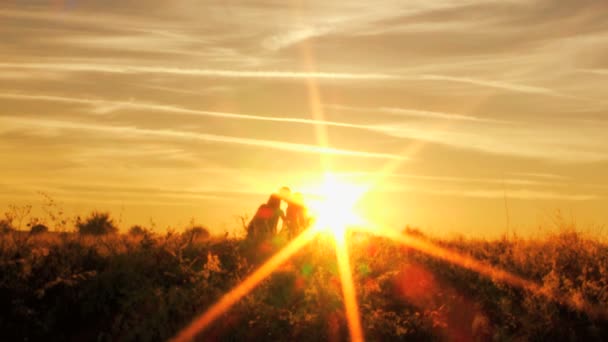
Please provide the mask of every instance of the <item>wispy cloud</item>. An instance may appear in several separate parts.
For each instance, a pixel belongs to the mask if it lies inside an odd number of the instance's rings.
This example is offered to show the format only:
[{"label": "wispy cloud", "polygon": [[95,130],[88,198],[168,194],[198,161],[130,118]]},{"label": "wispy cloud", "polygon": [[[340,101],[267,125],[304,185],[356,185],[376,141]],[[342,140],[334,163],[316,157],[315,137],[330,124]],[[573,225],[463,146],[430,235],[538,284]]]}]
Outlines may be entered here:
[{"label": "wispy cloud", "polygon": [[[567,186],[567,183],[560,179],[551,179],[551,181],[534,179],[526,179],[521,177],[517,178],[490,178],[468,177],[442,176],[418,174],[404,173],[394,173],[384,174],[369,172],[346,172],[338,174],[341,177],[352,178],[365,180],[380,177],[390,179],[404,179],[421,181],[438,182],[461,184],[468,184],[472,183],[485,184],[491,184],[499,186],[523,186],[521,185],[530,186],[553,187],[556,186]],[[528,174],[522,174],[523,176]]]},{"label": "wispy cloud", "polygon": [[220,143],[233,144],[246,146],[279,150],[292,152],[335,155],[338,156],[385,159],[406,159],[403,157],[395,154],[360,151],[287,142],[281,141],[256,139],[200,133],[188,131],[146,129],[128,126],[114,126],[95,124],[81,123],[53,120],[48,120],[25,118],[5,117],[1,117],[0,120],[14,124],[28,126],[40,127],[44,129],[51,128],[62,129],[86,130],[106,133],[117,134],[123,137],[133,136],[142,137],[160,137],[174,139],[197,140]]},{"label": "wispy cloud", "polygon": [[[505,187],[508,197],[541,201],[602,199],[583,204],[585,215],[608,218],[605,213],[606,189],[602,175],[608,173],[608,128],[605,79],[608,74],[608,27],[604,24],[606,6],[603,2],[495,0],[386,1],[376,7],[363,0],[344,2],[314,0],[303,2],[257,1],[248,2],[147,0],[141,1],[104,0],[61,3],[10,1],[0,6],[0,159],[4,161],[4,183],[54,187],[53,180],[104,188],[95,194],[93,189],[60,186],[64,198],[79,198],[79,192],[94,202],[115,201],[113,193],[131,203],[144,203],[137,194],[154,193],[159,204],[187,203],[179,198],[202,195],[216,184],[230,193],[251,184],[270,189],[278,182],[312,176],[320,165],[308,166],[320,154],[332,155],[334,170],[368,174],[384,168],[386,160],[398,159],[397,151],[424,145],[414,161],[386,178],[396,191],[436,194],[433,209],[458,199],[502,205]],[[327,126],[331,148],[316,147],[313,127]],[[264,162],[278,156],[294,156],[285,168]],[[316,120],[308,113],[322,103],[328,121]],[[206,178],[200,175],[218,165],[225,167]],[[104,186],[111,184],[132,184],[134,189]],[[15,198],[21,194],[14,186],[7,191]],[[540,205],[526,209],[529,218]],[[476,217],[486,215],[471,205]],[[377,203],[389,211],[392,203]],[[103,165],[94,162],[96,158],[109,161]],[[158,183],[157,193],[149,186]]]},{"label": "wispy cloud", "polygon": [[536,190],[524,189],[510,190],[506,191],[502,189],[439,189],[431,187],[415,186],[392,186],[390,187],[383,187],[377,191],[392,192],[408,192],[421,193],[433,195],[491,199],[503,199],[506,195],[509,199],[530,200],[552,200],[575,201],[586,201],[602,199],[603,197],[598,195],[581,193],[577,194],[572,194],[559,192],[548,190]]},{"label": "wispy cloud", "polygon": [[321,125],[337,127],[348,128],[380,132],[384,131],[369,125],[351,123],[334,121],[324,121],[311,119],[288,117],[281,117],[265,116],[201,110],[191,109],[175,105],[165,105],[132,101],[113,101],[49,95],[32,95],[13,93],[0,93],[0,98],[30,101],[45,101],[75,104],[79,104],[92,106],[91,113],[102,114],[106,114],[117,111],[130,109],[134,110],[162,112],[178,114],[220,118],[227,119],[271,122],[300,124],[311,125]]},{"label": "wispy cloud", "polygon": [[187,95],[194,95],[199,96],[202,94],[219,93],[223,93],[228,92],[232,90],[232,88],[225,86],[213,86],[205,87],[201,89],[197,90],[189,90],[179,89],[163,86],[159,86],[136,84],[132,84],[135,86],[144,88],[148,89],[157,90],[163,92],[173,93]]},{"label": "wispy cloud", "polygon": [[431,190],[430,193],[441,195],[451,195],[461,197],[488,198],[503,198],[506,196],[511,199],[534,200],[556,200],[579,201],[585,201],[601,199],[601,197],[593,194],[567,194],[550,191],[538,191],[521,189],[523,190],[511,190],[505,193],[504,191],[498,190],[474,190],[452,191],[444,191],[440,190],[436,191]]},{"label": "wispy cloud", "polygon": [[[461,148],[507,155],[566,161],[599,161],[608,159],[608,150],[600,144],[602,137],[602,125],[584,126],[579,127],[579,131],[586,131],[585,136],[570,133],[571,123],[566,127],[556,124],[546,136],[539,136],[537,132],[541,129],[538,122],[507,122],[463,115],[459,114],[398,108],[341,106],[330,105],[326,108],[361,112],[369,115],[386,114],[393,116],[406,116],[429,119],[402,122],[388,121],[378,124],[362,124],[340,121],[325,121],[304,118],[255,115],[192,109],[174,105],[149,103],[134,101],[115,101],[48,95],[30,95],[14,93],[0,93],[0,98],[31,101],[48,101],[91,106],[91,113],[100,114],[129,110],[150,111],[184,115],[226,119],[281,123],[315,126],[319,125],[361,130],[377,133],[396,138],[416,139]],[[567,137],[572,146],[563,145],[563,137]],[[518,132],[518,140],[511,139],[514,130]],[[443,120],[445,124],[438,126],[436,120]],[[57,133],[53,130],[49,130],[53,134]]]},{"label": "wispy cloud", "polygon": [[548,88],[528,85],[503,81],[479,79],[478,78],[460,77],[444,75],[437,75],[427,74],[423,75],[414,75],[407,77],[414,80],[464,83],[482,87],[486,87],[522,93],[546,95],[564,97],[569,97],[569,95],[563,94],[560,93]]},{"label": "wispy cloud", "polygon": [[[119,183],[96,182],[92,183],[51,181],[46,181],[38,180],[29,184],[26,188],[32,191],[43,191],[62,195],[66,194],[77,193],[84,195],[97,196],[122,197],[128,196],[137,199],[152,198],[158,199],[165,198],[198,199],[220,200],[232,198],[237,195],[252,194],[261,194],[260,190],[252,189],[233,189],[222,187],[211,187],[193,190],[189,189],[179,189],[162,187],[140,186],[130,186]],[[5,187],[1,183],[0,188]]]},{"label": "wispy cloud", "polygon": [[333,31],[332,27],[328,26],[311,26],[302,28],[294,29],[287,32],[274,35],[263,40],[262,45],[267,49],[275,51],[292,45],[311,38],[324,35]]},{"label": "wispy cloud", "polygon": [[353,73],[279,71],[224,70],[214,69],[178,68],[155,66],[122,65],[108,64],[65,63],[0,63],[0,68],[5,69],[21,69],[47,71],[80,72],[90,72],[132,74],[144,73],[207,77],[244,78],[295,79],[324,79],[347,80],[384,80],[399,79],[398,76],[380,73]]},{"label": "wispy cloud", "polygon": [[608,149],[605,134],[606,125],[585,125],[577,124],[577,131],[573,134],[573,125],[566,122],[555,123],[549,130],[540,122],[524,122],[508,125],[490,125],[472,122],[461,122],[457,124],[438,126],[422,122],[408,122],[406,123],[380,124],[375,126],[379,129],[386,128],[385,133],[392,136],[410,139],[417,139],[437,143],[447,146],[501,155],[548,160],[573,163],[582,162],[600,162],[608,160]]},{"label": "wispy cloud", "polygon": [[605,76],[608,76],[608,69],[579,69],[579,72],[587,73]]},{"label": "wispy cloud", "polygon": [[562,180],[563,181],[568,179],[568,177],[561,175],[550,173],[527,172],[526,172],[513,172],[510,174],[529,177],[544,179],[558,180]]},{"label": "wispy cloud", "polygon": [[458,148],[511,156],[546,159],[567,162],[595,162],[608,160],[608,146],[603,143],[607,139],[602,132],[608,123],[601,122],[590,125],[583,122],[571,122],[554,120],[551,128],[544,127],[544,122],[531,120],[508,121],[489,119],[458,114],[400,108],[341,106],[329,105],[329,109],[343,110],[366,113],[368,117],[383,114],[424,118],[432,120],[384,120],[380,123],[369,126],[391,137],[420,140]]},{"label": "wispy cloud", "polygon": [[328,104],[324,106],[329,109],[352,111],[370,114],[375,114],[382,113],[402,116],[423,118],[430,119],[459,120],[466,121],[485,122],[504,123],[504,121],[488,119],[486,118],[458,114],[434,111],[389,107],[372,107],[366,108],[360,107]]}]

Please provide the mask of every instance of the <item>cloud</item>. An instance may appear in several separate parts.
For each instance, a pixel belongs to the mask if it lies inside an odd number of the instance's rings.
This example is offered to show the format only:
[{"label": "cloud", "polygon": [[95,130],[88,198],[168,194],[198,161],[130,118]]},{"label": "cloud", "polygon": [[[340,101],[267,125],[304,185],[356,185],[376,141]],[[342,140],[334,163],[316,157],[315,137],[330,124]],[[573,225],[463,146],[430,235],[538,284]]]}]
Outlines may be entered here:
[{"label": "cloud", "polygon": [[30,101],[45,101],[65,103],[89,105],[93,107],[92,113],[101,114],[106,114],[117,111],[130,109],[146,111],[153,111],[189,115],[221,118],[226,119],[244,120],[270,122],[328,126],[357,129],[379,132],[382,130],[375,129],[373,126],[368,125],[334,121],[325,121],[310,119],[290,117],[278,117],[254,115],[190,109],[175,105],[165,105],[132,101],[113,101],[49,95],[31,95],[12,93],[0,93],[0,98]]},{"label": "cloud", "polygon": [[560,175],[551,173],[547,173],[527,172],[512,172],[511,174],[515,175],[531,177],[536,178],[546,179],[559,180],[565,180],[569,178],[562,175]]},{"label": "cloud", "polygon": [[581,120],[553,119],[549,128],[544,120],[524,119],[507,121],[488,119],[458,114],[400,108],[343,106],[329,105],[329,108],[359,112],[378,118],[379,114],[425,118],[433,120],[388,120],[384,116],[382,122],[369,125],[375,130],[396,138],[412,139],[435,143],[456,148],[503,155],[567,162],[598,162],[608,160],[608,140],[603,131],[608,128],[608,122],[595,122],[591,123]]},{"label": "cloud", "polygon": [[527,122],[523,121],[516,124],[506,125],[491,125],[473,122],[462,122],[441,126],[433,126],[423,122],[416,122],[385,124],[374,125],[379,129],[385,129],[385,133],[392,136],[410,139],[417,139],[452,147],[502,155],[572,163],[589,162],[602,162],[608,160],[608,146],[604,132],[608,128],[606,124],[589,125],[584,123],[556,122],[549,129],[543,122]]},{"label": "cloud", "polygon": [[462,197],[485,198],[503,198],[506,196],[510,199],[535,200],[556,200],[579,201],[585,201],[601,199],[602,197],[590,194],[572,194],[574,195],[560,193],[551,191],[536,191],[523,189],[521,190],[510,190],[506,192],[501,190],[479,190],[447,191],[438,190],[438,191],[431,190],[430,193],[441,195],[452,195]]},{"label": "cloud", "polygon": [[198,140],[218,143],[233,144],[252,147],[262,148],[301,153],[334,155],[338,156],[381,159],[405,159],[404,157],[393,154],[351,150],[302,144],[271,140],[266,140],[209,134],[186,131],[171,130],[165,129],[161,130],[147,129],[128,126],[116,126],[100,125],[62,121],[23,118],[5,117],[0,117],[0,120],[18,125],[40,127],[44,129],[54,128],[55,129],[62,129],[85,130],[105,133],[116,134],[122,137],[155,137],[185,140]]},{"label": "cloud", "polygon": [[332,28],[328,27],[320,27],[308,27],[297,29],[291,30],[285,33],[274,35],[263,40],[262,46],[270,50],[276,51],[292,45],[305,40],[315,37],[324,35],[332,31]]},{"label": "cloud", "polygon": [[220,93],[224,93],[229,92],[233,89],[231,87],[223,86],[210,86],[197,90],[191,90],[177,89],[169,87],[148,85],[134,84],[134,86],[161,91],[167,93],[173,93],[187,95],[193,95],[200,96],[201,94]]},{"label": "cloud", "polygon": [[[463,184],[469,183],[490,184],[501,186],[507,185],[516,186],[526,185],[527,186],[540,186],[544,187],[553,186],[565,186],[568,184],[562,181],[560,183],[561,178],[550,181],[533,179],[511,178],[490,178],[468,177],[444,176],[427,175],[423,174],[399,173],[388,173],[388,174],[368,172],[346,172],[337,174],[342,177],[361,179],[372,179],[376,178],[389,179],[409,179],[421,181],[426,181],[452,183]],[[523,176],[529,174],[521,174]]]},{"label": "cloud", "polygon": [[517,92],[532,94],[538,94],[562,97],[567,97],[568,95],[557,92],[548,88],[507,82],[502,81],[488,80],[464,77],[459,77],[443,75],[434,75],[429,74],[425,75],[412,75],[410,79],[428,81],[451,82],[471,84],[477,86],[493,88]]},{"label": "cloud", "polygon": [[325,105],[326,108],[331,109],[353,111],[365,113],[382,113],[402,116],[432,119],[457,120],[466,121],[504,123],[504,121],[495,120],[459,114],[442,112],[392,107],[379,107],[375,108],[373,107],[367,108],[351,106],[337,105]]},{"label": "cloud", "polygon": [[553,200],[576,201],[586,201],[603,199],[603,197],[593,194],[568,194],[549,190],[545,191],[525,189],[512,190],[494,189],[474,189],[470,190],[454,189],[439,189],[431,187],[427,187],[409,186],[405,187],[395,186],[390,186],[379,189],[380,192],[411,192],[442,196],[450,196],[489,199],[502,199],[506,196],[508,199],[531,200]]},{"label": "cloud", "polygon": [[[10,1],[0,6],[0,134],[0,158],[8,161],[4,172],[14,184],[46,184],[55,180],[103,187],[101,201],[110,199],[114,191],[136,204],[135,193],[155,192],[148,184],[158,184],[159,190],[182,189],[205,192],[218,181],[234,192],[243,184],[269,184],[313,173],[321,166],[309,167],[319,154],[338,155],[333,166],[345,172],[377,171],[400,150],[412,146],[427,146],[406,169],[414,174],[396,173],[386,181],[421,187],[410,191],[435,193],[438,207],[442,197],[503,199],[503,183],[514,190],[506,192],[508,197],[551,201],[558,199],[582,201],[606,193],[601,184],[608,157],[605,78],[608,74],[608,27],[605,23],[606,3],[601,1],[491,0],[384,1],[380,6],[361,0],[346,2],[315,0],[296,2],[257,0],[246,2],[206,1],[126,0],[39,2]],[[335,143],[329,150],[315,146],[314,126],[328,126],[328,140]],[[340,104],[323,106],[329,121],[314,120],[307,114],[320,103]],[[294,156],[289,164],[277,168],[273,158],[279,155]],[[219,164],[227,166],[222,172],[201,177],[200,173]],[[587,211],[602,216],[600,205],[583,203]],[[143,189],[115,189],[104,184],[132,184]],[[169,200],[159,195],[158,201],[181,203],[178,192]],[[79,189],[64,187],[62,194],[78,193]],[[112,162],[105,165],[90,162],[96,158]],[[310,104],[312,91],[320,102]]]},{"label": "cloud", "polygon": [[11,81],[30,80],[34,79],[37,80],[59,80],[63,78],[62,76],[57,73],[51,72],[37,72],[35,75],[30,72],[26,70],[4,70],[0,75],[0,79],[5,80]]},{"label": "cloud", "polygon": [[[162,198],[205,199],[217,200],[228,199],[236,195],[251,194],[263,194],[263,192],[255,189],[230,189],[223,187],[217,187],[211,186],[203,189],[191,190],[160,187],[144,186],[131,186],[118,183],[104,183],[96,182],[90,183],[76,182],[46,181],[42,182],[34,181],[26,187],[32,191],[38,191],[51,192],[55,194],[65,194],[76,193],[84,195],[99,196],[97,195],[107,194],[116,198],[121,198],[127,196],[144,199],[145,197]],[[0,188],[5,187],[1,183]]]},{"label": "cloud", "polygon": [[593,74],[605,76],[608,76],[608,69],[579,69],[578,71],[580,72]]},{"label": "cloud", "polygon": [[84,72],[116,73],[121,74],[137,74],[141,73],[177,75],[184,76],[214,77],[235,78],[300,79],[360,80],[388,80],[399,79],[398,76],[380,73],[350,73],[328,72],[312,72],[278,71],[224,70],[214,69],[176,68],[169,67],[126,65],[74,63],[0,63],[0,69],[21,69],[43,71]]},{"label": "cloud", "polygon": [[[327,108],[360,112],[376,116],[380,113],[395,116],[405,116],[430,120],[390,121],[374,124],[362,124],[340,121],[324,121],[304,118],[255,115],[192,109],[170,104],[158,104],[133,101],[114,101],[47,95],[30,95],[10,93],[0,93],[0,98],[33,101],[48,101],[88,105],[92,107],[91,113],[102,114],[128,110],[151,111],[185,115],[220,118],[225,119],[335,127],[360,130],[383,134],[390,137],[420,140],[455,147],[498,154],[573,162],[592,162],[608,160],[608,151],[602,143],[605,138],[603,132],[604,123],[566,122],[561,123],[555,120],[552,129],[545,129],[542,122],[502,121],[450,113],[416,110],[403,108],[367,107],[328,105]],[[226,138],[226,143],[256,144],[261,146],[259,142],[249,142]],[[50,134],[57,135],[56,130],[46,127]],[[575,134],[572,130],[573,124],[578,127]],[[329,150],[323,153],[341,154]],[[290,150],[296,150],[300,147],[292,146]],[[438,120],[444,121],[442,125],[437,125]],[[217,141],[215,137],[206,139]],[[385,158],[391,154],[384,154]]]}]

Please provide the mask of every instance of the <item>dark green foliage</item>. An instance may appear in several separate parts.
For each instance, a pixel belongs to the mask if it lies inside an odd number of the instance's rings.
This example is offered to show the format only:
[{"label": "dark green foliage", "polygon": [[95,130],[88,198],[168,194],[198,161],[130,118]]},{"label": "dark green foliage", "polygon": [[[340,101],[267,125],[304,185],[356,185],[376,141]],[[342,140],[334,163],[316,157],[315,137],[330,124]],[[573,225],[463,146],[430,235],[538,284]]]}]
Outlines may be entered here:
[{"label": "dark green foliage", "polygon": [[87,219],[83,220],[77,217],[76,226],[77,230],[80,234],[87,235],[101,235],[110,234],[118,232],[118,229],[115,225],[113,221],[110,217],[109,213],[93,212]]}]

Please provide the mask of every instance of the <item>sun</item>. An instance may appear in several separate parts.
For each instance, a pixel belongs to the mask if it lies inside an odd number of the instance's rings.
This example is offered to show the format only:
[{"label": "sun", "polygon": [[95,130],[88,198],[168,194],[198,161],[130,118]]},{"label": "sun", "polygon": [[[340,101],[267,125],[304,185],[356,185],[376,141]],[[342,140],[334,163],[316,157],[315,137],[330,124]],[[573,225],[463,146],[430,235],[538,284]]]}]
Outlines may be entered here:
[{"label": "sun", "polygon": [[354,341],[365,341],[362,327],[356,288],[353,278],[348,245],[345,238],[347,229],[351,229],[389,239],[438,259],[443,260],[486,276],[495,281],[501,281],[567,306],[603,317],[608,314],[604,310],[587,305],[581,306],[579,302],[566,298],[550,296],[542,291],[540,286],[534,282],[523,278],[495,266],[437,245],[430,240],[422,239],[409,235],[405,235],[393,229],[375,226],[361,219],[356,213],[355,206],[370,187],[350,183],[339,179],[331,174],[326,174],[324,180],[308,194],[315,197],[307,202],[312,216],[316,218],[311,228],[306,229],[293,239],[221,298],[176,335],[172,341],[179,342],[193,341],[198,334],[223,315],[240,300],[247,295],[301,249],[310,243],[322,232],[335,239],[336,257],[350,339]]},{"label": "sun", "polygon": [[355,211],[355,206],[366,191],[365,186],[347,182],[330,173],[326,173],[323,182],[313,192],[314,198],[307,203],[313,222],[313,229],[333,235],[337,241],[343,240],[346,229],[350,226],[362,224],[363,220]]}]

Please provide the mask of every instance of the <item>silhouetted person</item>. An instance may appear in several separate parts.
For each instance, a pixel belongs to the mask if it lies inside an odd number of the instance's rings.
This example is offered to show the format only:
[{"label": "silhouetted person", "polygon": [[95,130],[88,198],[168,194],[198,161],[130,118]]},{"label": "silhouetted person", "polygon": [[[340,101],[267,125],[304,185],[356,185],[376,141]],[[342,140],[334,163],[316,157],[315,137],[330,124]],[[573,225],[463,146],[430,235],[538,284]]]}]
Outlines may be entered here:
[{"label": "silhouetted person", "polygon": [[304,203],[302,194],[296,192],[288,202],[288,204],[284,221],[283,228],[287,230],[288,239],[292,239],[298,235],[304,229],[308,226],[309,221],[306,208]]},{"label": "silhouetted person", "polygon": [[279,217],[280,218],[286,217],[280,207],[281,203],[281,198],[276,194],[272,194],[268,199],[267,203],[260,205],[253,218],[250,222],[247,228],[248,236],[255,239],[266,239],[270,238],[276,234]]},{"label": "silhouetted person", "polygon": [[289,187],[285,186],[284,186],[280,188],[278,195],[280,199],[288,202],[291,196],[291,190]]},{"label": "silhouetted person", "polygon": [[281,197],[273,193],[269,198],[266,205],[269,210],[268,213],[268,219],[266,229],[266,236],[269,237],[276,235],[277,231],[277,227],[279,218],[285,219],[285,215],[281,208],[280,209],[281,203]]}]

